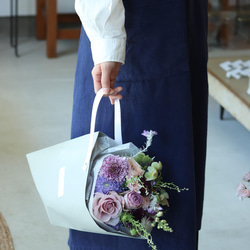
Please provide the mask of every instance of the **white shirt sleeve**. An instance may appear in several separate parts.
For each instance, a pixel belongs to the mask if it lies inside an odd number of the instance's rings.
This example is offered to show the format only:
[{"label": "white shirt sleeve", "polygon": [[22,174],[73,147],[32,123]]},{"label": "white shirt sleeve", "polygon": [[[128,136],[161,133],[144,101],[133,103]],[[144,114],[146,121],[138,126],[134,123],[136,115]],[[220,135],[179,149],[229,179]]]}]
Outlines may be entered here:
[{"label": "white shirt sleeve", "polygon": [[124,63],[125,61],[126,39],[126,34],[124,25],[125,19],[125,12],[122,0],[75,0],[75,9],[82,23],[87,35],[90,38],[92,55],[95,64],[107,61],[114,61]]}]

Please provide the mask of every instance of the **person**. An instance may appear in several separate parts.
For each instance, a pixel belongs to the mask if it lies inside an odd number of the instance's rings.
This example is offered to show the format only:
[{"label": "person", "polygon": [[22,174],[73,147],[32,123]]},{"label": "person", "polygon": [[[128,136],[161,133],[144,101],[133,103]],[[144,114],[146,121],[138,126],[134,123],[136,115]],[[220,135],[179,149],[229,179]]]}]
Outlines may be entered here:
[{"label": "person", "polygon": [[[75,79],[71,138],[90,133],[90,122],[93,100],[98,89],[103,88],[108,98],[103,98],[99,107],[96,124],[96,130],[104,132],[108,136],[113,137],[113,105],[114,99],[121,99],[122,131],[124,143],[132,142],[140,148],[144,143],[144,139],[141,135],[142,130],[153,130],[159,132],[147,153],[163,164],[162,174],[165,180],[190,189],[180,193],[169,190],[169,198],[170,207],[165,215],[174,233],[154,229],[152,233],[154,243],[162,250],[197,250],[198,235],[201,225],[204,194],[204,182],[206,149],[208,92],[207,75],[207,0],[201,0],[90,0],[76,0],[75,7],[83,25],[80,38]],[[148,249],[146,241],[142,240],[88,233],[70,229],[68,244],[71,250],[107,250]]]}]

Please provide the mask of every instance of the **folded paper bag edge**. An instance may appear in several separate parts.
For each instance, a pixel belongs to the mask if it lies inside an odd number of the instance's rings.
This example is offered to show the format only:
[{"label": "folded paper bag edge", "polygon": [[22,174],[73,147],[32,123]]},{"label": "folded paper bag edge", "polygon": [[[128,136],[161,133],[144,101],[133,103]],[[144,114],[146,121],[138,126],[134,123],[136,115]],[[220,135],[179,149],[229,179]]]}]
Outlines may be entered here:
[{"label": "folded paper bag edge", "polygon": [[[61,203],[66,196],[65,193],[59,197],[55,191],[52,197],[49,196],[50,191],[51,191],[49,186],[53,182],[55,175],[57,175],[55,179],[58,178],[60,170],[63,166],[66,175],[68,176],[69,164],[65,167],[62,161],[61,166],[57,166],[52,177],[48,181],[48,174],[52,171],[51,167],[46,166],[46,160],[52,160],[45,156],[50,153],[55,158],[53,161],[58,164],[59,156],[65,157],[61,151],[66,150],[67,146],[71,147],[72,143],[80,144],[78,142],[85,138],[85,148],[87,148],[89,135],[85,135],[46,148],[35,151],[26,155],[30,168],[32,176],[36,186],[38,192],[42,200],[49,219],[50,223],[54,225],[79,230],[90,231],[94,233],[100,233],[110,235],[115,235],[119,236],[130,237],[119,233],[108,232],[98,226],[95,221],[91,216],[88,210],[86,203],[84,199],[85,195],[85,188],[84,179],[78,182],[80,186],[74,189],[79,190],[78,197],[83,197],[78,200],[78,204],[80,212],[82,216],[81,220],[83,225],[79,224],[79,217],[77,220],[73,218],[72,224],[71,222],[72,218],[67,218],[67,214],[73,214],[68,211],[73,211],[75,207],[65,207],[66,213],[60,210],[63,206]],[[107,137],[104,133],[100,132],[95,132],[95,138],[93,148],[93,150],[99,137]],[[85,181],[88,176],[86,177],[87,174],[82,171],[82,164],[79,162],[76,164],[79,165],[77,171],[82,174],[76,175],[80,177],[81,176],[85,176]],[[58,183],[54,183],[54,189],[58,189]],[[90,229],[89,225],[88,228],[84,227],[84,224],[90,225],[91,223],[92,227]],[[79,161],[84,162],[84,157],[80,157]],[[55,153],[58,149],[60,152]],[[86,222],[85,218],[87,218],[87,222]],[[78,153],[82,150],[80,149]],[[50,184],[47,182],[51,182]]]}]

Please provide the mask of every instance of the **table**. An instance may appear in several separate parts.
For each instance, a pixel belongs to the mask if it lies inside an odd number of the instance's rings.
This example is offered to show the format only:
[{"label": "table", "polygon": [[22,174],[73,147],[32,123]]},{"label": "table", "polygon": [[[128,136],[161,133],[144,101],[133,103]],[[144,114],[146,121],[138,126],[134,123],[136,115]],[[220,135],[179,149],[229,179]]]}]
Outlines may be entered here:
[{"label": "table", "polygon": [[235,57],[213,58],[209,59],[208,64],[208,74],[209,90],[209,94],[224,108],[244,126],[250,131],[250,96],[246,93],[248,86],[249,79],[247,77],[239,79],[239,80],[231,78],[230,79],[226,78],[226,72],[218,65],[221,63],[227,61],[235,61],[239,59],[246,61],[250,59],[250,55],[249,57]]}]

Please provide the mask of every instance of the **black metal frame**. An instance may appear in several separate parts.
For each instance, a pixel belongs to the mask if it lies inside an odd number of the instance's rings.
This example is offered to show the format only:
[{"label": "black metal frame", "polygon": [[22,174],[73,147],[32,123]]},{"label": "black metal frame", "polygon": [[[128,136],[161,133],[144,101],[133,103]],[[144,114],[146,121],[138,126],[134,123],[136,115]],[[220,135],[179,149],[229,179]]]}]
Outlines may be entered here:
[{"label": "black metal frame", "polygon": [[[10,45],[15,49],[15,53],[16,57],[19,57],[18,50],[18,0],[10,0]],[[15,3],[15,9],[14,6],[14,1]]]},{"label": "black metal frame", "polygon": [[223,106],[220,106],[220,119],[223,120],[224,119],[223,115],[224,117],[224,112],[225,110]]}]

